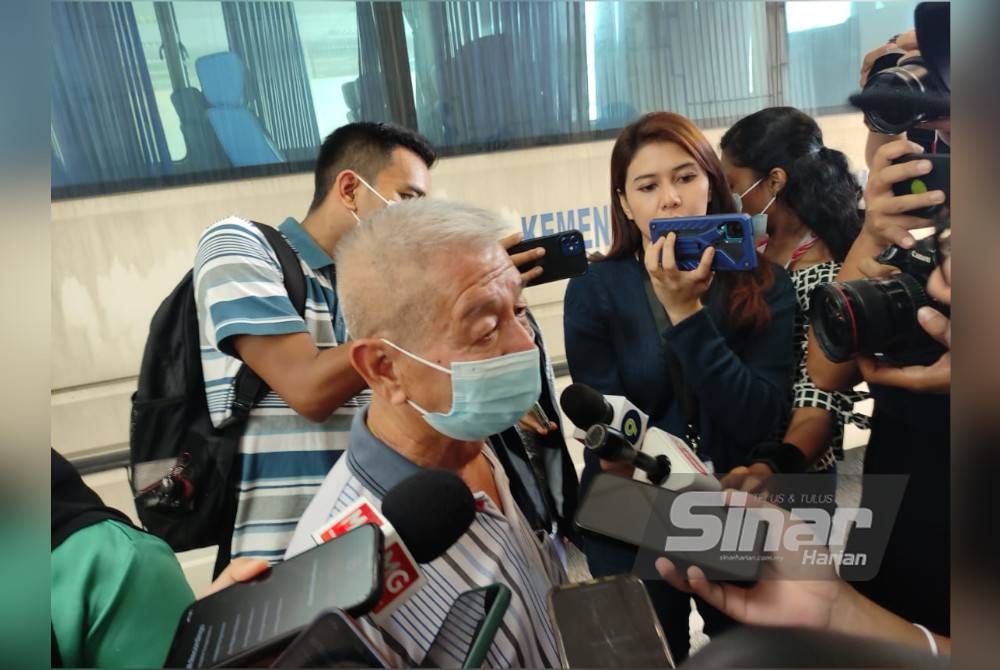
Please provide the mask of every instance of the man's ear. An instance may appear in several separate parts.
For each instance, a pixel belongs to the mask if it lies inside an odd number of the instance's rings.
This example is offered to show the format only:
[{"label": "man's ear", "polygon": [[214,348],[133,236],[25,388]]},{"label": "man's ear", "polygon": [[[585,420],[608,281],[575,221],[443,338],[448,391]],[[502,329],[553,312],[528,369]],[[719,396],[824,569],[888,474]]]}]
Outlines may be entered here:
[{"label": "man's ear", "polygon": [[379,339],[372,338],[353,341],[349,353],[352,366],[365,381],[372,392],[394,404],[404,404],[408,398],[402,388],[401,378],[395,350],[385,344]]},{"label": "man's ear", "polygon": [[356,212],[357,208],[356,199],[361,184],[354,172],[350,170],[342,170],[336,175],[331,191],[327,197],[335,197],[348,209]]}]

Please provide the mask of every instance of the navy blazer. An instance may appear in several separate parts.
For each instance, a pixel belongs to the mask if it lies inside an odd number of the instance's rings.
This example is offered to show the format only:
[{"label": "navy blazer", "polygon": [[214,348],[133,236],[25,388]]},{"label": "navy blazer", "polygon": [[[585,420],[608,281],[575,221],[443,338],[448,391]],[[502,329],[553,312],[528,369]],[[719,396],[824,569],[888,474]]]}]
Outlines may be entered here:
[{"label": "navy blazer", "polygon": [[[765,296],[772,312],[768,330],[756,335],[743,335],[732,329],[727,316],[726,296],[720,282],[713,282],[703,299],[704,309],[659,334],[643,283],[644,267],[635,257],[591,263],[586,274],[569,280],[564,303],[564,334],[568,364],[573,382],[584,383],[607,395],[623,395],[650,416],[651,425],[682,437],[687,423],[674,392],[663,346],[670,346],[677,354],[685,382],[698,400],[702,450],[712,458],[716,471],[722,473],[745,462],[754,444],[772,437],[789,413],[794,369],[793,332],[797,303],[791,279],[783,269],[773,264],[775,283]],[[598,466],[598,460],[585,453],[587,465],[582,488]]]}]

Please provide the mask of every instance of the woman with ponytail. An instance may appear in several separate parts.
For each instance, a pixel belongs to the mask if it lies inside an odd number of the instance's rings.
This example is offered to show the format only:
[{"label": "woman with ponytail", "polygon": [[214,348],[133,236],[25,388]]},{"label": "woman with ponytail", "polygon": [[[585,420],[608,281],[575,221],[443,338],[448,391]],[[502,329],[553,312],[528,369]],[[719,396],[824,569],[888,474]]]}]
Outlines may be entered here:
[{"label": "woman with ponytail", "polygon": [[[843,153],[824,147],[821,130],[811,116],[791,107],[770,107],[741,119],[725,133],[721,141],[723,170],[742,210],[752,216],[762,255],[790,272],[799,306],[795,324],[794,350],[797,368],[790,421],[784,431],[783,440],[758,445],[748,467],[737,467],[723,483],[753,491],[777,471],[792,472],[804,470],[834,473],[836,456],[842,454],[844,422],[852,421],[866,428],[865,417],[853,413],[854,403],[865,398],[865,394],[820,391],[806,373],[806,357],[809,297],[815,287],[833,280],[861,227],[862,219],[858,207],[861,191]],[[830,476],[829,488],[835,491],[835,478]]]},{"label": "woman with ponytail", "polygon": [[[619,133],[611,154],[610,183],[612,242],[607,254],[595,257],[586,274],[570,280],[565,294],[564,327],[567,360],[572,379],[607,395],[624,396],[649,416],[651,425],[681,437],[697,431],[699,455],[723,472],[748,463],[752,446],[773,436],[787,418],[794,367],[792,345],[796,304],[793,287],[786,271],[762,258],[752,272],[711,272],[711,248],[695,271],[679,271],[673,255],[674,234],[652,242],[648,228],[652,219],[736,212],[733,197],[716,153],[702,132],[688,118],[665,111],[645,115]],[[677,663],[688,655],[690,598],[658,579],[645,582]],[[588,533],[583,542],[593,576],[629,573],[637,556],[634,548]],[[604,462],[587,451],[581,483],[583,493],[601,467],[630,476],[632,471]],[[729,621],[713,609],[698,604],[709,634],[715,634]]]}]

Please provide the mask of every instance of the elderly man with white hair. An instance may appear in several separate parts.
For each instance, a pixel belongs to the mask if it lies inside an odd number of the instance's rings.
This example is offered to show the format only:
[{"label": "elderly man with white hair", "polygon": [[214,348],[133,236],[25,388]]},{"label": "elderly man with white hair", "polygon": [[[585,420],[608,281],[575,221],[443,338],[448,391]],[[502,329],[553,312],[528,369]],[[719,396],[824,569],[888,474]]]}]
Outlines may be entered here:
[{"label": "elderly man with white hair", "polygon": [[533,531],[511,496],[509,480],[486,438],[515,424],[540,396],[539,354],[528,321],[520,274],[499,241],[505,227],[494,214],[463,204],[421,198],[387,208],[366,220],[340,242],[337,255],[338,293],[352,339],[350,361],[372,390],[372,404],[354,419],[348,453],[332,469],[298,524],[286,558],[312,547],[311,533],[360,496],[376,502],[398,483],[422,467],[451,470],[464,480],[476,499],[476,517],[469,529],[444,555],[421,567],[428,583],[378,628],[366,620],[366,631],[389,658],[410,667],[420,664],[458,593],[499,582],[511,588],[511,602],[485,660],[490,667],[551,667],[559,665],[556,641],[546,611],[547,590],[567,579],[550,536]]}]

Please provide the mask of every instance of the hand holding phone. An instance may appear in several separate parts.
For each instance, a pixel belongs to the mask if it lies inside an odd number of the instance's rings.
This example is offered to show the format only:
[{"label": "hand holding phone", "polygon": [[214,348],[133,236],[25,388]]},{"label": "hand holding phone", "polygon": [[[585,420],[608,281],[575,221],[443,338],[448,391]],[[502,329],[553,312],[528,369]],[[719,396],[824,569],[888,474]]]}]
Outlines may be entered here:
[{"label": "hand holding phone", "polygon": [[892,184],[892,191],[896,196],[919,195],[935,191],[943,191],[945,199],[942,203],[908,210],[904,213],[914,216],[924,218],[930,218],[934,216],[943,208],[949,206],[950,200],[950,154],[927,154],[911,153],[892,160],[892,164],[897,165],[919,160],[925,160],[931,163],[931,171],[921,176],[909,177]]},{"label": "hand holding phone", "polygon": [[338,607],[359,616],[375,605],[382,593],[383,555],[383,535],[375,525],[365,523],[343,535],[278,564],[257,579],[232,585],[191,604],[182,614],[164,667],[196,668],[226,666],[244,667],[264,658],[272,657],[325,608]]},{"label": "hand holding phone", "polygon": [[691,271],[697,268],[707,248],[715,248],[711,271],[750,271],[757,267],[757,255],[754,242],[751,218],[744,213],[689,217],[655,219],[650,222],[650,241],[654,243],[671,232],[675,233],[676,239],[673,252],[677,267],[685,271]]},{"label": "hand holding phone", "polygon": [[513,261],[526,278],[525,286],[532,286],[581,275],[586,272],[587,266],[585,243],[581,232],[577,230],[571,230],[551,235],[535,238],[518,243],[508,249]]}]

